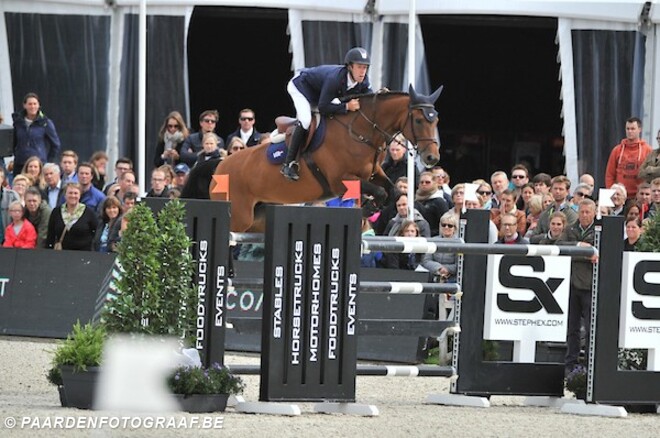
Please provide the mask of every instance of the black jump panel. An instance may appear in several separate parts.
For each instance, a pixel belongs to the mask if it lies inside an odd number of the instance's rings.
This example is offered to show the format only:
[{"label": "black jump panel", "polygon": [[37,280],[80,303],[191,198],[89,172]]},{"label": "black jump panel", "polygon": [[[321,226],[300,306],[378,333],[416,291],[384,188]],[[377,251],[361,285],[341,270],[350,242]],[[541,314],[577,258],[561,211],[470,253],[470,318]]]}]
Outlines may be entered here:
[{"label": "black jump panel", "polygon": [[[195,348],[199,351],[203,364],[208,367],[215,362],[223,364],[224,360],[226,306],[226,290],[229,254],[229,230],[230,206],[229,202],[185,199],[181,200],[185,205],[185,219],[187,235],[194,241],[192,249],[195,262],[195,283],[198,293],[197,319]],[[143,200],[155,214],[170,200],[161,198],[144,198]]]},{"label": "black jump panel", "polygon": [[[461,301],[460,333],[454,345],[460,344],[456,365],[459,377],[452,387],[452,393],[475,395],[505,394],[563,396],[563,364],[543,363],[522,363],[485,361],[482,354],[486,285],[487,255],[465,255],[462,287],[464,295]],[[466,212],[467,222],[466,233],[464,237],[465,242],[474,243],[488,242],[489,212],[485,210],[469,210]]]},{"label": "black jump panel", "polygon": [[264,293],[260,401],[354,401],[357,346],[357,310],[361,237],[360,228],[361,213],[359,209],[268,206],[267,210],[266,243],[266,254],[264,274]]}]

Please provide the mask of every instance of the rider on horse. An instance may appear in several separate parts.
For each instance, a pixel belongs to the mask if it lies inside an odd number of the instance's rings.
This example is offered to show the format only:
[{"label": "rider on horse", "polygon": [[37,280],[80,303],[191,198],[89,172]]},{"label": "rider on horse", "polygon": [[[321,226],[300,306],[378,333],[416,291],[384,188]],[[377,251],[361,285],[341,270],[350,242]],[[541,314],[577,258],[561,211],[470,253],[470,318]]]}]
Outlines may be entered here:
[{"label": "rider on horse", "polygon": [[344,65],[323,65],[302,70],[289,81],[287,88],[295,106],[298,123],[294,129],[291,139],[285,163],[280,172],[288,179],[296,182],[299,178],[298,170],[299,165],[296,159],[299,149],[305,142],[311,121],[312,111],[312,106],[317,107],[321,115],[345,114],[349,111],[356,111],[360,109],[359,99],[351,99],[344,103],[338,99],[347,95],[372,92],[367,74],[370,63],[369,53],[363,48],[357,47],[351,49],[345,54]]}]

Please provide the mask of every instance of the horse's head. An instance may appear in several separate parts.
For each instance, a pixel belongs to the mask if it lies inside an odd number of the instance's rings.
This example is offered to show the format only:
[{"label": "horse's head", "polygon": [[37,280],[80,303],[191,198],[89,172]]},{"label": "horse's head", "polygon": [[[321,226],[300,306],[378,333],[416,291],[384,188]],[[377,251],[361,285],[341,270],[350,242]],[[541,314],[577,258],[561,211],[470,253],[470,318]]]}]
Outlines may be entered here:
[{"label": "horse's head", "polygon": [[433,167],[439,160],[439,140],[437,137],[437,132],[438,114],[434,106],[435,101],[437,100],[443,88],[442,86],[429,96],[418,94],[410,84],[409,91],[410,98],[409,105],[409,121],[404,129],[403,133],[415,146],[423,164],[427,167]]}]

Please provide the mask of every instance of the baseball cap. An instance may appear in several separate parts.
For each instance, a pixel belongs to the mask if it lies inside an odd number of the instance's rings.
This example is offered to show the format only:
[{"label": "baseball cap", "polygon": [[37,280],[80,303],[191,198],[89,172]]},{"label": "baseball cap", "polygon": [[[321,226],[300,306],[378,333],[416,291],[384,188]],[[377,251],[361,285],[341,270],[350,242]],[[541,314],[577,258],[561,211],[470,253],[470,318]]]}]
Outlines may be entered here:
[{"label": "baseball cap", "polygon": [[182,173],[186,174],[189,173],[190,169],[188,165],[184,163],[180,163],[175,166],[174,171],[177,174]]}]

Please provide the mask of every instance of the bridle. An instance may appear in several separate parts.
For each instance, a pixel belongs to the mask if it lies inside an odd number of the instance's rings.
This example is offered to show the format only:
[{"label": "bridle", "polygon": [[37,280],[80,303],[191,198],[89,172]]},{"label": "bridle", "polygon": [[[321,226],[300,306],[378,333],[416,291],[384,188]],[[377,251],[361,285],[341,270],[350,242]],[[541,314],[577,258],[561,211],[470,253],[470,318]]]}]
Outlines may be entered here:
[{"label": "bridle", "polygon": [[[374,149],[375,153],[372,169],[372,176],[374,173],[379,155],[386,150],[386,146],[393,142],[397,142],[407,149],[409,148],[407,144],[403,144],[395,137],[404,132],[409,123],[413,138],[411,142],[413,150],[417,151],[420,142],[438,143],[435,137],[424,137],[418,138],[415,129],[413,114],[414,110],[418,109],[422,111],[426,120],[431,124],[437,116],[434,105],[426,103],[419,103],[415,104],[409,103],[408,108],[408,113],[405,124],[402,128],[391,134],[379,126],[375,119],[377,119],[377,112],[378,106],[376,102],[380,93],[375,93],[373,97],[373,114],[370,118],[362,109],[358,110],[353,118],[348,123],[344,123],[336,118],[330,117],[346,127],[352,139],[357,142],[364,144]],[[364,120],[372,127],[372,135],[368,137],[358,133],[353,130],[353,125],[359,118]],[[383,137],[383,141],[375,144],[369,139],[373,137],[375,131]],[[431,118],[427,115],[432,112],[435,114]]]}]

